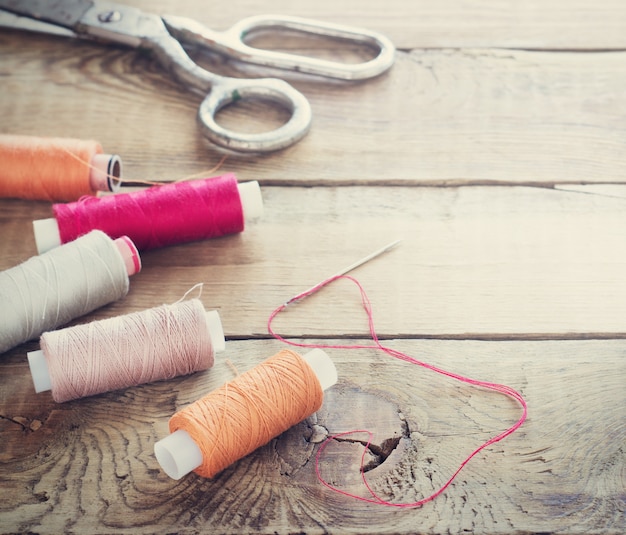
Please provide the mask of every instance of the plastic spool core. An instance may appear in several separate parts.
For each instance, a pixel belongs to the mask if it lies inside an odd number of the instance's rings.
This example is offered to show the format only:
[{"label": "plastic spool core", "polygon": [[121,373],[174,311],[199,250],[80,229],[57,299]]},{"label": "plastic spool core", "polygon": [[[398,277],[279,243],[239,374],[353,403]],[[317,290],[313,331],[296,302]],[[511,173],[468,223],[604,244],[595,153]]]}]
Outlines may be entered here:
[{"label": "plastic spool core", "polygon": [[38,255],[46,252],[61,245],[61,239],[58,224],[55,218],[46,218],[48,219],[34,220],[33,223],[33,229]]},{"label": "plastic spool core", "polygon": [[121,160],[118,155],[114,155],[109,162],[108,173],[108,187],[109,191],[114,192],[119,192],[121,185],[121,173],[122,165]]},{"label": "plastic spool core", "polygon": [[308,352],[303,357],[311,367],[315,373],[319,381],[323,391],[325,391],[336,384],[338,379],[337,370],[333,362],[328,355],[322,349],[316,348]]},{"label": "plastic spool core", "polygon": [[249,221],[260,218],[263,214],[263,201],[259,184],[256,180],[251,182],[241,183],[237,184],[242,207],[245,221]]},{"label": "plastic spool core", "polygon": [[115,192],[119,191],[121,184],[121,160],[118,155],[102,154],[95,154],[91,160],[90,179],[90,185],[93,191],[106,191]]},{"label": "plastic spool core", "polygon": [[132,276],[140,271],[142,266],[140,257],[136,247],[130,238],[126,236],[123,236],[114,240],[115,245],[120,253],[125,265],[128,276]]},{"label": "plastic spool core", "polygon": [[[154,452],[158,462],[165,473],[171,478],[177,480],[183,477],[201,465],[203,460],[201,450],[185,430],[180,429],[155,443]],[[302,356],[312,368],[316,374],[324,391],[336,383],[338,378],[336,367],[328,355],[320,349],[315,349]]]},{"label": "plastic spool core", "polygon": [[37,350],[27,353],[27,358],[36,394],[46,391],[51,390],[51,382],[49,370],[45,356],[42,350]]},{"label": "plastic spool core", "polygon": [[221,352],[225,350],[225,336],[219,314],[215,309],[210,311],[206,311],[206,321],[212,345],[215,352]]},{"label": "plastic spool core", "polygon": [[174,432],[163,439],[155,443],[154,448],[154,452],[158,462],[165,473],[171,478],[176,480],[180,479],[201,465],[203,461],[203,458],[201,450],[186,431],[181,429]]}]

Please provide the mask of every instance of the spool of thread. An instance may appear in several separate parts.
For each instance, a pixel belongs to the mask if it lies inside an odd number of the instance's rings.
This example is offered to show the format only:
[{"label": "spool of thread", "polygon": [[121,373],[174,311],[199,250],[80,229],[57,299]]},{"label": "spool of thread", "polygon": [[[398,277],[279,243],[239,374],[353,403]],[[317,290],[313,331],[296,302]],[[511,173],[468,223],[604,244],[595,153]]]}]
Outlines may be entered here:
[{"label": "spool of thread", "polygon": [[215,352],[223,351],[225,344],[223,329],[217,311],[206,311],[199,299],[193,299],[125,315],[106,319],[55,331],[45,332],[40,339],[41,349],[27,354],[36,393],[51,390],[54,401],[62,402],[151,382],[168,379],[208,369],[213,366]]},{"label": "spool of thread", "polygon": [[33,200],[64,201],[74,201],[85,195],[94,195],[99,191],[118,191],[120,186],[121,161],[118,155],[104,154],[102,147],[97,141],[66,138],[45,138],[17,135],[0,135],[0,197],[19,198]]},{"label": "spool of thread", "polygon": [[179,479],[192,471],[204,477],[212,477],[237,460],[242,458],[315,412],[321,407],[324,391],[337,382],[337,371],[330,357],[320,349],[314,349],[303,357],[291,350],[284,350],[176,413],[170,420],[169,425],[171,434],[156,443],[154,449],[157,460],[167,475],[174,479]]},{"label": "spool of thread", "polygon": [[259,217],[262,213],[262,199],[258,182],[238,183],[233,173],[218,177],[167,184],[129,193],[106,196],[100,198],[90,197],[74,203],[53,205],[54,218],[34,221],[35,240],[40,253],[72,240],[93,229],[100,229],[113,238],[123,235],[129,236],[140,251],[186,242],[218,237],[243,231],[245,221]]},{"label": "spool of thread", "polygon": [[113,240],[100,231],[94,231],[74,241],[42,255],[30,258],[21,264],[0,273],[0,354],[45,332],[58,327],[74,319],[125,296],[129,288],[129,277],[141,269],[140,257],[131,240],[126,237]]}]

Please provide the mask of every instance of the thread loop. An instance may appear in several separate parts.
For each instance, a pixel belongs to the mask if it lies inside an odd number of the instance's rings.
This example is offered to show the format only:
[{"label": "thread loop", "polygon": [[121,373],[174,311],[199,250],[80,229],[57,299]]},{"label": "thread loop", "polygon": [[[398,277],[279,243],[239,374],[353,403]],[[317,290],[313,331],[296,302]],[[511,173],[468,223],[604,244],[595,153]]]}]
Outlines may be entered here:
[{"label": "thread loop", "polygon": [[[419,360],[405,353],[383,345],[380,341],[375,329],[371,302],[362,285],[353,277],[346,275],[334,275],[309,289],[293,297],[273,311],[268,318],[268,332],[276,339],[295,347],[326,349],[330,348],[351,350],[360,349],[376,349],[392,357],[470,385],[498,392],[515,400],[522,409],[522,413],[514,424],[485,442],[472,451],[443,485],[435,492],[415,502],[405,503],[390,502],[380,497],[369,483],[365,475],[364,464],[365,455],[373,435],[369,430],[354,430],[331,436],[321,445],[316,455],[316,473],[319,481],[325,486],[335,492],[360,501],[398,508],[412,508],[419,507],[433,500],[444,492],[473,457],[489,446],[502,440],[513,433],[522,426],[528,416],[528,406],[523,396],[518,392],[509,386],[475,379],[451,372]],[[355,284],[360,292],[361,301],[367,317],[372,344],[322,344],[298,342],[288,340],[274,331],[272,325],[275,318],[288,306],[296,303],[316,293],[326,286],[339,279],[345,279]],[[361,459],[361,478],[372,498],[365,498],[339,488],[325,480],[321,473],[321,459],[325,448],[332,440],[356,433],[367,433],[369,437]]]}]

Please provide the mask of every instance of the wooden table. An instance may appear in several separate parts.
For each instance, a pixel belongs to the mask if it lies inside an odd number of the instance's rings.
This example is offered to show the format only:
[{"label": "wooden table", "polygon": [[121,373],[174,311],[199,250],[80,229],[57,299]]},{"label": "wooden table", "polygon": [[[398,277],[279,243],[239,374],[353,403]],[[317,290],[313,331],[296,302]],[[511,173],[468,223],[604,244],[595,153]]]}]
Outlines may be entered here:
[{"label": "wooden table", "polygon": [[[35,395],[24,353],[39,347],[35,340],[5,353],[0,360],[0,532],[51,533],[528,533],[621,533],[625,531],[626,348],[626,4],[620,0],[435,1],[212,2],[128,1],[151,11],[192,17],[219,30],[248,15],[277,12],[366,27],[386,34],[399,49],[392,71],[367,82],[341,82],[303,76],[286,77],[311,101],[315,120],[308,136],[292,148],[265,155],[228,154],[219,172],[235,172],[240,181],[259,180],[265,203],[265,216],[238,235],[146,252],[128,297],[79,320],[88,321],[174,302],[196,283],[203,282],[202,303],[220,312],[228,347],[208,372],[57,405],[48,393]],[[372,350],[329,350],[341,377],[317,414],[210,480],[192,474],[177,482],[165,476],[153,456],[153,444],[167,433],[167,419],[177,410],[233,377],[286,346],[268,335],[266,323],[270,312],[287,299],[378,248],[401,237],[401,245],[353,272],[371,296],[377,332],[387,345],[444,369],[517,388],[529,403],[529,418],[519,431],[475,457],[442,496],[418,509],[398,509],[360,502],[329,491],[316,478],[313,459],[319,447],[317,435],[367,427],[375,433],[368,480],[388,501],[415,501],[439,488],[471,450],[518,419],[520,407],[501,395],[466,386]],[[126,179],[172,180],[213,168],[226,153],[202,139],[194,117],[201,98],[178,85],[151,56],[123,48],[2,30],[0,34],[0,132],[95,139],[123,159]],[[297,342],[367,343],[367,324],[356,288],[340,280],[277,318],[276,330]],[[50,203],[5,199],[0,201],[0,268],[7,269],[36,254],[30,221],[50,215]],[[361,443],[333,441],[324,465],[326,477],[350,491],[367,496],[359,479]],[[282,120],[282,110],[249,103],[223,113],[222,121],[238,126],[247,114],[259,112],[269,124]],[[355,51],[288,39],[277,45],[348,60]],[[209,56],[204,65],[235,77],[260,73]]]}]

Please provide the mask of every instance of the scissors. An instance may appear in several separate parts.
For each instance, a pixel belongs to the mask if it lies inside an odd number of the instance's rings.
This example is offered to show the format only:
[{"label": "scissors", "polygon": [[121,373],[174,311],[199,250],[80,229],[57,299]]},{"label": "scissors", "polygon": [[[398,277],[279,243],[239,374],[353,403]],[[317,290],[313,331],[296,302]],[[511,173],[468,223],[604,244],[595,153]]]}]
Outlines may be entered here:
[{"label": "scissors", "polygon": [[[287,82],[276,78],[245,79],[219,76],[201,67],[190,58],[183,46],[192,46],[206,49],[243,62],[346,80],[360,80],[377,76],[390,68],[394,60],[395,48],[385,36],[366,30],[287,16],[254,16],[242,20],[224,32],[213,31],[188,18],[148,14],[136,8],[99,0],[0,0],[0,26],[105,41],[153,51],[160,63],[184,85],[206,97],[200,104],[198,115],[201,130],[208,139],[219,146],[242,152],[267,152],[284,148],[298,141],[308,132],[311,121],[311,109],[307,99]],[[375,58],[358,64],[348,64],[254,48],[243,41],[250,32],[267,29],[293,31],[350,42],[379,51]],[[245,98],[258,98],[276,103],[290,111],[290,119],[273,131],[258,133],[240,133],[221,126],[216,120],[216,114],[224,107]]]}]

